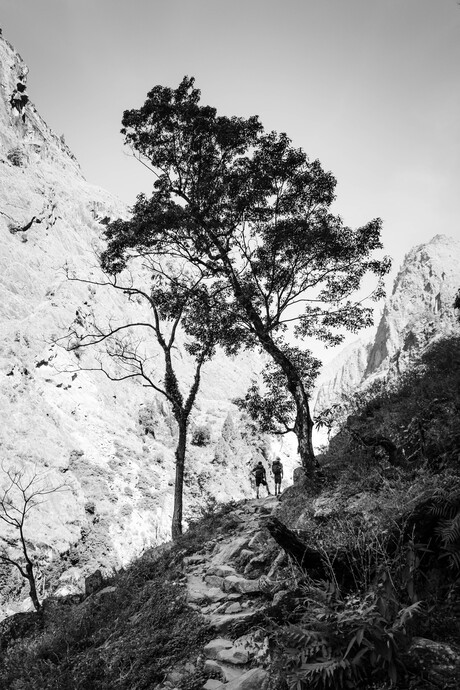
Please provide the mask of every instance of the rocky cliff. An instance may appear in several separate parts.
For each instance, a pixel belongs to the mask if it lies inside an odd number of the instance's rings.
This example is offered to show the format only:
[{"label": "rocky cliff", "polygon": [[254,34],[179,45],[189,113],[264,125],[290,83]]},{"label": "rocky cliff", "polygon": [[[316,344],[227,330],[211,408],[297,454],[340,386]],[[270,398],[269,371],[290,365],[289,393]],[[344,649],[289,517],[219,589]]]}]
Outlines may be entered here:
[{"label": "rocky cliff", "polygon": [[[0,413],[0,449],[4,467],[19,466],[29,473],[46,471],[50,487],[65,483],[67,490],[51,494],[46,502],[36,508],[27,531],[38,559],[64,561],[64,567],[76,577],[93,569],[123,565],[146,547],[169,538],[173,498],[175,430],[169,406],[135,380],[114,383],[96,371],[81,371],[82,362],[54,342],[92,314],[119,322],[146,316],[141,305],[127,301],[123,294],[100,291],[84,283],[68,282],[63,267],[68,263],[79,276],[88,276],[94,269],[104,223],[127,213],[122,203],[107,192],[86,182],[72,152],[48,127],[27,96],[27,68],[13,47],[0,37]],[[252,492],[247,468],[269,450],[269,442],[247,429],[229,400],[244,393],[252,373],[260,367],[255,356],[243,353],[232,361],[221,354],[204,367],[202,387],[190,429],[204,425],[210,433],[204,445],[190,445],[186,478],[185,517],[190,520],[209,502],[249,496]],[[175,362],[185,387],[190,377],[190,362],[178,352]],[[294,463],[285,455],[287,470]]]},{"label": "rocky cliff", "polygon": [[318,413],[354,390],[378,377],[400,374],[433,340],[459,332],[458,317],[453,307],[455,296],[460,286],[460,241],[444,235],[436,235],[430,242],[414,247],[406,257],[396,277],[391,295],[386,301],[381,319],[374,335],[368,341],[358,341],[345,349],[328,366],[322,375],[316,398],[315,412]]}]

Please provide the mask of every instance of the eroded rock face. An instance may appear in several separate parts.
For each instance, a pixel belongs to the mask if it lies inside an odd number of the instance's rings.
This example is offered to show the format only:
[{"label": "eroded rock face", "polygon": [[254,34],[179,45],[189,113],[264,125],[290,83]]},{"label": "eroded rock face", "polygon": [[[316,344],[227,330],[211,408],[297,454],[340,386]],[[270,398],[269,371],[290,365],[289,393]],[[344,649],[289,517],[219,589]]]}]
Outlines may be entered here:
[{"label": "eroded rock face", "polygon": [[388,299],[374,337],[368,342],[358,342],[349,346],[329,365],[317,393],[315,413],[326,408],[346,395],[376,378],[388,375],[397,375],[406,369],[423,351],[434,340],[459,332],[458,315],[453,307],[455,296],[460,286],[460,242],[444,235],[436,235],[430,242],[416,247],[407,255],[394,283],[392,294]]},{"label": "eroded rock face", "polygon": [[[64,268],[67,263],[78,277],[96,277],[103,228],[109,220],[127,215],[124,205],[109,193],[86,182],[70,149],[48,128],[27,96],[27,67],[13,48],[0,37],[0,445],[4,465],[24,468],[28,473],[46,471],[50,486],[66,483],[66,491],[54,493],[32,513],[29,536],[41,564],[65,558],[67,568],[81,568],[85,574],[125,564],[145,548],[169,539],[173,500],[175,433],[174,421],[167,403],[135,380],[113,383],[99,372],[80,370],[92,364],[98,366],[89,353],[79,358],[56,345],[56,340],[73,329],[84,328],[93,314],[100,321],[146,320],[145,306],[127,300],[123,294],[67,279]],[[209,433],[205,445],[190,445],[185,481],[185,519],[193,518],[208,501],[238,499],[253,494],[247,470],[270,449],[268,440],[253,438],[230,401],[245,392],[252,374],[260,367],[259,357],[243,353],[232,360],[221,354],[204,367],[201,390],[189,431],[204,425]],[[190,360],[177,349],[176,364],[184,389],[191,380]],[[294,462],[284,453],[282,457],[287,473]]]}]

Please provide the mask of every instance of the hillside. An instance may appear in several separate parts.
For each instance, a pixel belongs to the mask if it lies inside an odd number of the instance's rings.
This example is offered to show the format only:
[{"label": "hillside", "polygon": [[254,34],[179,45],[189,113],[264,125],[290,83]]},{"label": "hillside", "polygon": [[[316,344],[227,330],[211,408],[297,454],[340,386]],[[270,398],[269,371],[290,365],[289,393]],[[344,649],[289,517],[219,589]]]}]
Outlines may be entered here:
[{"label": "hillside", "polygon": [[[346,689],[455,690],[460,682],[460,630],[458,612],[460,481],[458,466],[460,435],[457,422],[460,409],[460,342],[458,336],[433,344],[398,383],[357,396],[353,412],[322,458],[323,486],[313,490],[301,476],[283,491],[280,501],[271,497],[230,503],[209,511],[176,542],[152,549],[115,576],[88,579],[85,594],[47,597],[40,613],[17,614],[2,623],[0,635],[3,656],[0,665],[0,687],[28,690],[107,690],[114,687],[123,690],[273,690]],[[370,444],[367,439],[378,434],[394,445]]]},{"label": "hillside", "polygon": [[[125,564],[142,551],[169,538],[173,498],[175,427],[168,404],[134,380],[114,383],[100,372],[84,370],[95,363],[94,353],[81,359],[59,347],[55,342],[73,329],[81,327],[94,315],[101,323],[145,320],[148,315],[142,305],[128,301],[124,295],[66,279],[65,265],[83,279],[95,274],[103,229],[108,220],[126,215],[123,204],[107,192],[88,183],[65,141],[51,131],[27,96],[27,67],[11,45],[0,35],[0,411],[2,418],[0,442],[4,467],[17,466],[30,474],[46,472],[50,487],[65,483],[68,490],[50,495],[45,505],[36,507],[32,540],[35,555],[43,566],[62,569],[61,593],[80,590],[84,577],[100,567],[105,572]],[[256,434],[242,419],[230,400],[244,393],[251,376],[263,366],[259,356],[244,351],[232,360],[221,353],[204,367],[201,390],[192,419],[190,440],[198,428],[206,429],[206,445],[191,445],[186,479],[185,520],[193,518],[208,501],[244,498],[253,494],[247,471],[255,459],[280,450],[276,442]],[[185,389],[191,379],[188,356],[178,349],[175,364]],[[288,443],[281,452],[288,470],[295,464],[292,449]],[[3,611],[9,613],[29,604],[25,593],[19,593],[18,602]],[[155,347],[147,343],[151,355],[155,357]]]},{"label": "hillside", "polygon": [[421,354],[428,345],[437,339],[458,332],[458,325],[453,307],[454,300],[460,284],[460,240],[444,235],[436,235],[430,242],[414,247],[408,254],[398,272],[393,285],[391,295],[386,299],[381,318],[374,332],[365,340],[359,340],[349,345],[334,358],[323,371],[317,385],[315,414],[341,400],[359,387],[364,387],[379,378],[399,375]]}]

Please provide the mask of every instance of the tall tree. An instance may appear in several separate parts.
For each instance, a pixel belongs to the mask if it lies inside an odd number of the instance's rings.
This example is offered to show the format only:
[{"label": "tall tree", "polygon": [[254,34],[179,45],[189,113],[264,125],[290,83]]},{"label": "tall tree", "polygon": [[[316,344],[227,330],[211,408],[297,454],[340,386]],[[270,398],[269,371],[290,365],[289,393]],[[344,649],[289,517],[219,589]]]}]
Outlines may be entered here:
[{"label": "tall tree", "polygon": [[383,296],[383,278],[390,268],[390,260],[373,258],[373,251],[381,248],[380,235],[381,221],[376,219],[355,230],[344,226],[340,217],[330,212],[336,182],[331,173],[324,171],[318,161],[311,162],[302,150],[294,148],[286,134],[266,133],[256,116],[248,118],[218,116],[214,107],[200,105],[200,91],[194,87],[194,79],[185,77],[176,90],[158,85],[150,91],[143,107],[124,112],[122,134],[136,157],[156,175],[152,196],[138,196],[130,221],[114,221],[107,229],[108,246],[104,259],[109,270],[118,270],[132,251],[146,255],[172,255],[201,274],[208,285],[218,286],[222,311],[231,316],[232,327],[223,333],[223,342],[233,346],[238,342],[248,347],[259,347],[271,357],[280,372],[295,405],[294,429],[302,462],[307,472],[314,473],[315,462],[312,441],[313,424],[305,378],[286,340],[288,335],[302,339],[311,337],[332,345],[340,343],[344,336],[340,329],[355,331],[371,323],[373,312],[355,297],[364,276],[370,272],[377,280],[370,296],[375,300]]}]

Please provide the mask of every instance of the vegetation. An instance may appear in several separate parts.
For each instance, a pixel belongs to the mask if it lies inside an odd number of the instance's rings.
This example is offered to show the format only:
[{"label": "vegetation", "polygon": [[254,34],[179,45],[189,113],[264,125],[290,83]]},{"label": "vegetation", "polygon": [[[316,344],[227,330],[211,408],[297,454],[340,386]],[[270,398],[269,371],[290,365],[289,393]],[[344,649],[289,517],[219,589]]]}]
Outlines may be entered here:
[{"label": "vegetation", "polygon": [[[107,252],[101,256],[101,264],[107,272],[103,280],[79,278],[67,269],[67,277],[72,280],[117,291],[133,302],[137,300],[147,305],[151,318],[134,319],[114,326],[109,318],[106,327],[97,323],[92,313],[82,317],[80,313],[68,333],[57,341],[79,355],[84,348],[97,349],[99,362],[96,367],[79,362],[79,370],[99,370],[114,382],[139,377],[144,385],[162,396],[169,402],[178,431],[175,455],[176,465],[172,535],[175,539],[182,531],[184,470],[186,462],[187,435],[190,418],[200,386],[202,367],[214,354],[220,331],[223,327],[212,290],[207,287],[202,276],[190,275],[181,265],[159,255],[144,257],[140,265],[138,255],[129,262],[125,257],[124,271],[108,259]],[[188,390],[178,379],[173,354],[179,349],[189,356],[193,373]],[[138,265],[140,280],[136,285],[127,264]],[[152,339],[159,347],[162,357],[162,365],[158,364],[159,358],[152,356],[154,351],[149,343]],[[181,345],[177,339],[180,327],[187,331],[188,339]],[[138,336],[141,332],[148,336]]]},{"label": "vegetation", "polygon": [[[41,610],[41,604],[38,597],[34,563],[30,554],[30,541],[26,535],[26,522],[31,512],[36,506],[45,501],[47,496],[64,489],[64,485],[50,486],[46,481],[46,476],[34,471],[29,477],[23,469],[7,468],[2,466],[2,487],[0,491],[0,520],[11,530],[6,534],[0,535],[0,563],[13,565],[28,583],[31,600],[37,612]],[[11,547],[19,548],[22,557],[15,555]]]},{"label": "vegetation", "polygon": [[149,93],[143,107],[124,112],[122,134],[135,155],[156,177],[151,198],[139,194],[130,219],[113,221],[106,229],[108,247],[103,256],[103,268],[114,275],[125,268],[132,257],[175,257],[187,277],[202,281],[213,291],[222,324],[219,341],[231,352],[243,346],[262,349],[270,356],[295,406],[289,423],[297,436],[300,457],[307,473],[313,474],[316,466],[312,443],[313,424],[309,407],[309,383],[318,366],[311,353],[287,345],[287,332],[301,339],[314,338],[333,345],[342,341],[344,329],[354,332],[371,322],[371,309],[363,306],[359,290],[363,277],[369,274],[377,281],[369,297],[379,300],[383,294],[383,278],[389,269],[389,259],[376,259],[373,253],[381,248],[379,219],[372,221],[356,231],[344,226],[341,219],[330,212],[336,182],[332,174],[324,171],[318,161],[311,162],[302,150],[294,148],[286,134],[266,133],[257,117],[218,117],[214,108],[200,104],[200,91],[194,87],[194,79],[185,77],[176,90],[156,85]]},{"label": "vegetation", "polygon": [[[20,687],[24,690],[113,690],[147,690],[164,680],[169,670],[185,667],[186,661],[194,661],[211,635],[203,619],[186,604],[181,564],[184,556],[203,548],[225,518],[233,503],[207,515],[172,545],[148,552],[130,567],[104,583],[107,587],[78,605],[72,605],[66,598],[46,600],[38,618],[19,614],[0,625],[0,644],[5,652],[0,663],[0,688]],[[188,690],[200,689],[209,675],[199,664],[186,672],[181,688]]]},{"label": "vegetation", "polygon": [[[428,666],[424,671],[411,653],[413,637],[426,637],[455,651],[460,643],[458,608],[460,549],[460,489],[458,416],[460,412],[460,338],[436,342],[400,381],[383,383],[355,398],[350,414],[320,460],[325,480],[320,494],[301,481],[285,491],[277,515],[321,559],[323,575],[318,579],[305,563],[298,568],[287,556],[281,561],[271,545],[267,558],[268,568],[278,561],[274,576],[264,578],[266,605],[258,618],[237,631],[241,635],[247,625],[259,627],[269,642],[270,683],[273,690],[408,689],[457,688],[460,682],[459,665],[436,666],[435,681]],[[13,621],[4,628],[0,639],[5,653],[0,664],[0,687],[25,689],[148,688],[163,680],[170,669],[183,669],[180,689],[200,690],[207,675],[196,659],[210,634],[202,620],[184,601],[182,562],[185,555],[208,552],[218,534],[232,533],[234,503],[207,513],[172,545],[148,554],[107,584],[114,585],[74,607],[62,600],[47,600],[40,615],[17,620],[18,634]],[[397,462],[390,462],[390,452],[362,440],[382,436],[395,444]],[[195,663],[185,672],[187,660]]]}]

